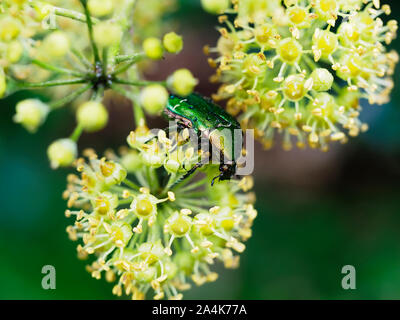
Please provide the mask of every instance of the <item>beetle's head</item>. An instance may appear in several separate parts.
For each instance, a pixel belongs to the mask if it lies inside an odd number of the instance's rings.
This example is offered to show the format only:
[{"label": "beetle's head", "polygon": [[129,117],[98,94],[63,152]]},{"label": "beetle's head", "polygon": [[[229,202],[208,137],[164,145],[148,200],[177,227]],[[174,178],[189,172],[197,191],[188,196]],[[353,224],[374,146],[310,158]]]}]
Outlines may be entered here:
[{"label": "beetle's head", "polygon": [[236,171],[236,162],[231,162],[229,163],[222,163],[219,168],[220,173],[218,176],[214,177],[211,183],[211,186],[213,186],[215,182],[216,179],[219,179],[219,181],[229,180],[235,175]]}]

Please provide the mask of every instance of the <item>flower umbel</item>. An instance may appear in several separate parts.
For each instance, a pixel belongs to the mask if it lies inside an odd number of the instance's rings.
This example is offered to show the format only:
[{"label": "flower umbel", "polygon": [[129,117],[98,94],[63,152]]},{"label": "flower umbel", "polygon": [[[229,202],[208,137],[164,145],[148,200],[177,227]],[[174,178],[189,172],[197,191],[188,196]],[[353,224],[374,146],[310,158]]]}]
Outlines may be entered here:
[{"label": "flower umbel", "polygon": [[393,20],[384,23],[380,16],[390,14],[390,7],[375,0],[273,0],[239,0],[232,3],[235,16],[234,23],[225,15],[219,17],[220,22],[227,26],[220,28],[221,37],[216,48],[205,48],[206,53],[218,53],[218,58],[209,60],[212,67],[217,67],[217,71],[212,80],[222,82],[221,88],[214,99],[227,99],[228,110],[234,115],[239,115],[243,127],[255,129],[256,137],[268,148],[272,146],[276,132],[283,133],[283,147],[290,150],[294,139],[298,147],[303,148],[308,143],[311,147],[327,150],[331,141],[347,142],[347,135],[356,136],[369,127],[360,120],[360,99],[367,99],[371,105],[388,103],[393,84],[392,77],[399,55],[393,51],[388,52],[386,46],[396,37],[397,22]]},{"label": "flower umbel", "polygon": [[[165,26],[162,15],[174,8],[174,0],[159,1],[143,0],[79,0],[23,1],[5,0],[0,3],[0,98],[22,89],[45,89],[44,93],[50,96],[48,106],[38,101],[25,101],[18,104],[15,120],[31,132],[35,132],[45,121],[48,114],[71,104],[77,104],[77,125],[69,138],[77,143],[83,131],[94,132],[101,130],[107,126],[109,118],[107,108],[101,104],[106,90],[112,90],[124,96],[133,102],[134,106],[135,119],[138,125],[145,117],[142,107],[151,115],[158,114],[166,106],[168,81],[148,81],[143,79],[143,70],[150,65],[151,60],[164,58],[166,54],[177,54],[183,49],[183,40],[178,34],[171,32],[163,35]],[[188,96],[193,90],[197,82],[187,69],[186,72],[173,73],[170,89]],[[140,88],[147,88],[146,92],[155,94],[140,104]],[[56,148],[52,148],[54,157]]]},{"label": "flower umbel", "polygon": [[198,161],[201,154],[195,154],[184,131],[169,139],[163,130],[155,138],[143,125],[129,135],[128,142],[131,148],[123,148],[119,156],[109,151],[106,158],[99,159],[93,151],[86,150],[87,162],[80,158],[77,166],[82,176],[71,175],[65,196],[68,200],[67,216],[76,218],[75,224],[67,229],[71,240],[82,240],[83,244],[78,246],[78,255],[83,258],[92,254],[96,256],[95,261],[87,268],[95,278],[100,279],[103,273],[107,281],[118,281],[112,292],[117,295],[124,293],[138,300],[150,295],[157,299],[181,299],[183,290],[190,288],[190,278],[197,285],[216,280],[218,275],[209,268],[216,261],[222,261],[227,269],[238,266],[239,257],[233,253],[242,253],[246,246],[242,243],[251,237],[251,225],[257,214],[252,204],[254,197],[249,191],[252,186],[252,180],[249,176],[239,181],[233,180],[209,186],[216,169],[211,164],[202,172],[183,180],[183,175]]}]

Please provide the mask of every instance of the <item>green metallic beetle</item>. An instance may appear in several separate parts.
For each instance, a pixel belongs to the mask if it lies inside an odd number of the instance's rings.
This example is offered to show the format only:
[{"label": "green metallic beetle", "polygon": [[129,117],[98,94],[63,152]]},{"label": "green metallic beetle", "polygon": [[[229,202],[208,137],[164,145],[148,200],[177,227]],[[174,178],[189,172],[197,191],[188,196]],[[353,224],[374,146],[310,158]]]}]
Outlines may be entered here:
[{"label": "green metallic beetle", "polygon": [[[213,150],[217,149],[219,153],[220,159],[219,175],[213,179],[211,184],[212,186],[217,178],[221,181],[230,179],[235,175],[237,167],[237,160],[240,156],[242,151],[243,143],[241,127],[237,120],[226,112],[212,101],[196,93],[194,93],[184,98],[172,94],[169,99],[168,104],[164,112],[167,118],[171,120],[175,120],[180,128],[185,128],[192,129],[200,136],[206,137],[209,141]],[[182,180],[188,177],[204,164],[198,163],[182,177]],[[238,141],[238,136],[234,130],[240,130],[240,141]]]}]

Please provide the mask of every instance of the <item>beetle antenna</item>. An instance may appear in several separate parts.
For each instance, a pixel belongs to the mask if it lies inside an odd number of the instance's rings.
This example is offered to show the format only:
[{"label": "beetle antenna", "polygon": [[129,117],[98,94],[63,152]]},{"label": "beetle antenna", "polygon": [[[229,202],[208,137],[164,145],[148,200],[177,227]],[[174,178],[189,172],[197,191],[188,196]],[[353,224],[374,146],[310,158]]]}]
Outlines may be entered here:
[{"label": "beetle antenna", "polygon": [[212,179],[211,186],[214,186],[215,180],[221,176],[219,175],[217,176]]}]

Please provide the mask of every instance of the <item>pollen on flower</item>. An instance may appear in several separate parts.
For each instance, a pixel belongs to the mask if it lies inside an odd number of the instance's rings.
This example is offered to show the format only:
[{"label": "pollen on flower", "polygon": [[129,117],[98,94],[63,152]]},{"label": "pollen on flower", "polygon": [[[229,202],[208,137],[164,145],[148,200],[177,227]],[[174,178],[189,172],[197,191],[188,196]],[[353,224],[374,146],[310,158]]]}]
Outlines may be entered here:
[{"label": "pollen on flower", "polygon": [[[220,182],[211,187],[211,181],[219,167],[211,165],[203,172],[199,172],[181,181],[186,172],[199,161],[199,156],[193,152],[193,146],[185,139],[188,133],[184,130],[168,138],[164,130],[148,139],[139,139],[149,133],[143,127],[139,127],[128,138],[132,150],[123,149],[121,156],[108,151],[108,158],[99,158],[92,149],[84,152],[88,159],[76,161],[81,176],[70,175],[64,196],[68,199],[68,209],[64,214],[70,218],[75,218],[75,223],[67,228],[70,240],[81,242],[78,246],[78,257],[85,259],[94,256],[92,263],[87,268],[94,278],[99,279],[104,276],[107,281],[116,283],[113,289],[114,294],[120,296],[124,293],[135,299],[150,297],[157,299],[182,299],[181,291],[189,289],[191,280],[197,285],[218,280],[218,276],[210,267],[219,260],[228,268],[238,267],[239,257],[236,253],[241,253],[245,248],[244,241],[251,237],[251,227],[257,213],[252,206],[253,195],[249,192],[253,185],[253,180],[247,177],[239,181],[234,180]],[[142,165],[129,169],[124,167],[124,157],[131,152],[141,159]],[[176,168],[171,172],[168,162],[173,159],[176,163]],[[147,158],[162,157],[157,166]]]},{"label": "pollen on flower", "polygon": [[381,16],[390,14],[390,7],[374,0],[284,0],[247,0],[243,1],[232,1],[233,5],[219,21],[227,26],[220,29],[221,36],[216,48],[208,47],[206,53],[218,55],[215,59],[209,58],[209,64],[218,69],[211,81],[223,83],[214,98],[218,100],[227,100],[227,109],[233,116],[238,116],[243,127],[255,129],[255,136],[268,148],[272,147],[277,132],[283,135],[283,148],[289,150],[295,145],[303,149],[307,142],[310,147],[327,150],[331,142],[337,141],[346,142],[349,136],[353,137],[366,130],[367,125],[360,120],[361,100],[365,99],[371,104],[383,104],[388,102],[393,85],[392,75],[399,59],[396,51],[388,51],[387,46],[396,36],[398,26],[397,21],[391,20],[385,24]]}]

